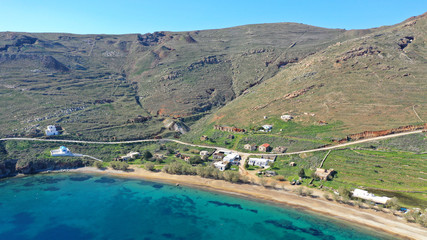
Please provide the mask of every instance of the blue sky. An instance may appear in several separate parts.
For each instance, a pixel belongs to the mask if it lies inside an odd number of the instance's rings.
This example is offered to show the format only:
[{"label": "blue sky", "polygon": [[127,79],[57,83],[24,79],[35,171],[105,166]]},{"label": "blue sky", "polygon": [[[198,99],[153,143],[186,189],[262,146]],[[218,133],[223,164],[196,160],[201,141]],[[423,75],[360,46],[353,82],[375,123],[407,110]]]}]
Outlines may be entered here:
[{"label": "blue sky", "polygon": [[260,0],[254,1],[228,0],[200,1],[190,0],[97,0],[0,0],[0,31],[51,32],[65,32],[85,34],[92,33],[122,34],[127,33],[144,33],[158,31],[186,31],[229,27],[248,24],[280,22],[295,22],[330,28],[361,29],[396,24],[412,16],[419,15],[427,11],[427,0],[398,1],[394,0],[337,0]]}]

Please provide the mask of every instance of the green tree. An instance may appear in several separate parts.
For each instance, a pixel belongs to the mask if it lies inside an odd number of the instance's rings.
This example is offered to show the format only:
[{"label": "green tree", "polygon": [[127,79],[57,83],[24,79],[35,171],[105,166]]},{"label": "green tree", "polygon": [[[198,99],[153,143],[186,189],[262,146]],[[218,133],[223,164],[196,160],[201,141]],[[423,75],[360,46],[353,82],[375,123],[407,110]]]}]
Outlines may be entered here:
[{"label": "green tree", "polygon": [[154,171],[154,167],[155,167],[153,163],[152,162],[148,162],[146,163],[145,164],[145,169],[149,171]]},{"label": "green tree", "polygon": [[392,198],[386,202],[386,207],[391,209],[395,210],[399,209],[400,206],[399,205],[398,199],[395,197]]},{"label": "green tree", "polygon": [[299,177],[304,178],[305,178],[306,174],[305,176],[305,172],[303,168],[301,168],[298,174]]},{"label": "green tree", "polygon": [[95,161],[93,164],[93,166],[99,169],[102,169],[103,167],[103,163],[99,161]]},{"label": "green tree", "polygon": [[199,164],[203,163],[203,161],[200,157],[196,156],[194,156],[189,159],[190,164]]},{"label": "green tree", "polygon": [[350,194],[351,194],[349,190],[346,188],[342,186],[340,188],[339,186],[338,192],[340,196],[341,196],[344,201],[346,201],[350,199]]},{"label": "green tree", "polygon": [[153,156],[151,152],[147,150],[145,152],[144,150],[143,157],[146,161],[147,160],[151,159]]}]

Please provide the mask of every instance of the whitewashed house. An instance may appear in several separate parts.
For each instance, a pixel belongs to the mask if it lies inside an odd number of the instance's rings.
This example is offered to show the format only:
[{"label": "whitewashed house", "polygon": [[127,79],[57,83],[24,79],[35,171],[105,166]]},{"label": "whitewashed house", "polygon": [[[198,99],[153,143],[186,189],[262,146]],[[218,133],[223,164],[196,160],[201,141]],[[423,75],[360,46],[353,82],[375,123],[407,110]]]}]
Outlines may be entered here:
[{"label": "whitewashed house", "polygon": [[273,163],[275,161],[271,159],[257,158],[249,158],[248,163],[249,165],[262,167],[263,168],[267,168],[269,167],[269,163]]},{"label": "whitewashed house", "polygon": [[227,165],[227,163],[220,161],[216,162],[214,162],[214,166],[220,170],[220,171],[224,171],[226,169]]},{"label": "whitewashed house", "polygon": [[241,157],[240,156],[240,155],[233,153],[231,154],[226,155],[223,159],[224,162],[229,162],[231,164],[235,165],[239,165]]},{"label": "whitewashed house", "polygon": [[380,197],[361,189],[355,189],[353,192],[352,196],[355,197],[371,201],[382,204],[386,204],[387,201],[391,199],[391,198],[383,196],[384,197]]},{"label": "whitewashed house", "polygon": [[271,125],[264,125],[261,127],[265,130],[262,131],[266,132],[270,132],[271,131],[273,126]]},{"label": "whitewashed house", "polygon": [[60,148],[59,149],[51,150],[50,152],[52,157],[53,156],[74,156],[74,155],[69,149],[64,146],[60,146]]},{"label": "whitewashed house", "polygon": [[47,136],[58,135],[59,133],[56,128],[55,125],[49,125],[45,131],[45,132]]}]

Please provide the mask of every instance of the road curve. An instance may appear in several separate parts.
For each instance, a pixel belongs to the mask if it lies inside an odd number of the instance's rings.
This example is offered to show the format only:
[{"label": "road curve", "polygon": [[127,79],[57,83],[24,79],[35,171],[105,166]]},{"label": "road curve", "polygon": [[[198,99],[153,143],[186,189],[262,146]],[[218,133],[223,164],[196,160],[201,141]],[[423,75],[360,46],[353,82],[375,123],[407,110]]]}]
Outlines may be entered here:
[{"label": "road curve", "polygon": [[0,141],[6,141],[10,140],[21,141],[31,141],[54,142],[76,143],[97,144],[127,144],[131,143],[152,142],[162,142],[160,141],[169,142],[173,142],[184,145],[195,147],[199,147],[215,149],[235,152],[239,154],[252,155],[258,156],[263,155],[273,155],[277,156],[292,155],[297,154],[314,152],[330,150],[344,147],[357,144],[374,141],[381,140],[403,136],[413,134],[422,133],[424,130],[417,130],[408,132],[392,134],[384,136],[377,137],[359,140],[336,145],[327,147],[299,151],[286,153],[277,154],[255,153],[249,153],[241,152],[221,147],[201,145],[188,143],[184,142],[174,139],[147,139],[126,141],[112,142],[88,141],[75,140],[53,139],[27,138],[1,138]]}]

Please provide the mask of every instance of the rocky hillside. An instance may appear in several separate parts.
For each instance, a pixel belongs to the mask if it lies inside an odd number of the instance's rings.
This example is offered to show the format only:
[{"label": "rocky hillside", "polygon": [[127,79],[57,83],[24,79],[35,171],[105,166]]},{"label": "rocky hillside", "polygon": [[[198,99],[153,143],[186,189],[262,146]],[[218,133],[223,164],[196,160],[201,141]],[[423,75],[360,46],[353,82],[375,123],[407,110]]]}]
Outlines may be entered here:
[{"label": "rocky hillside", "polygon": [[[371,127],[378,124],[389,125],[419,121],[410,117],[414,108],[424,118],[425,105],[418,95],[425,90],[424,54],[425,26],[424,16],[395,26],[367,30],[349,31],[338,29],[327,29],[293,23],[249,25],[225,29],[187,32],[158,32],[146,34],[112,35],[78,35],[58,33],[22,33],[4,32],[0,34],[0,136],[38,136],[46,126],[52,124],[61,125],[64,135],[71,138],[110,140],[145,138],[167,133],[171,129],[164,121],[171,118],[179,118],[189,126],[202,117],[214,113],[213,117],[202,121],[198,126],[208,123],[228,124],[245,127],[260,122],[263,115],[278,115],[288,112],[307,122],[322,121],[343,121],[350,132],[359,128],[361,120]],[[310,113],[312,117],[304,118],[304,112]],[[378,110],[387,114],[377,114]]]},{"label": "rocky hillside", "polygon": [[[278,72],[331,45],[357,35],[365,35],[366,31],[349,32],[338,29],[327,29],[292,23],[250,25],[226,29],[188,32],[160,32],[145,34],[117,35],[79,35],[56,33],[20,33],[6,32],[0,33],[0,101],[4,107],[0,109],[0,131],[3,136],[36,135],[47,125],[55,123],[61,125],[70,136],[91,139],[123,139],[149,137],[164,132],[163,120],[167,117],[189,117],[210,112],[222,106],[273,76]],[[140,116],[148,120],[138,124],[130,121]]]},{"label": "rocky hillside", "polygon": [[201,121],[196,129],[202,129],[202,126],[217,124],[232,125],[243,128],[248,128],[272,122],[268,119],[280,119],[281,114],[288,114],[294,117],[294,121],[308,127],[318,125],[333,124],[334,128],[320,135],[327,137],[342,137],[348,134],[371,130],[383,130],[411,124],[423,124],[427,119],[427,106],[426,102],[427,90],[427,14],[409,19],[395,26],[373,29],[371,33],[336,43],[282,70],[272,78],[265,81],[260,85],[250,89],[246,93],[212,115]]}]

